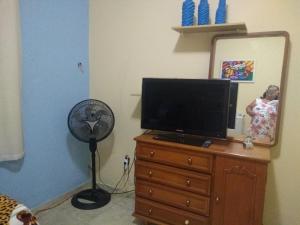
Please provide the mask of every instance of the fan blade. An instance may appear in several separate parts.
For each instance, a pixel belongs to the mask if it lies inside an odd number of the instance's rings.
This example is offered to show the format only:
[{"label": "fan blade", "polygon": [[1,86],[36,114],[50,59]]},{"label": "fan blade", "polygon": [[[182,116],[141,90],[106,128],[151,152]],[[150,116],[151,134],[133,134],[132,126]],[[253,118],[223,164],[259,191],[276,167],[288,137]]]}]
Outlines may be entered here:
[{"label": "fan blade", "polygon": [[105,121],[101,121],[101,120],[94,126],[93,135],[96,135],[98,137],[102,137],[106,136],[108,131],[109,131],[109,126]]}]

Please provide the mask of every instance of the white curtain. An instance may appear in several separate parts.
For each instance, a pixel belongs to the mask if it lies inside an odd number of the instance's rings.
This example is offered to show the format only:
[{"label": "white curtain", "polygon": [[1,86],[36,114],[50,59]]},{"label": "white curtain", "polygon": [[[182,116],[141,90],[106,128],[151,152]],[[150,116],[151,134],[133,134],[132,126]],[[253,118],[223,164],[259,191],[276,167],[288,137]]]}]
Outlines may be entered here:
[{"label": "white curtain", "polygon": [[20,97],[21,90],[20,69],[20,29],[19,6],[19,0],[0,0],[0,161],[16,160],[22,158],[24,154],[23,149],[22,137]]}]

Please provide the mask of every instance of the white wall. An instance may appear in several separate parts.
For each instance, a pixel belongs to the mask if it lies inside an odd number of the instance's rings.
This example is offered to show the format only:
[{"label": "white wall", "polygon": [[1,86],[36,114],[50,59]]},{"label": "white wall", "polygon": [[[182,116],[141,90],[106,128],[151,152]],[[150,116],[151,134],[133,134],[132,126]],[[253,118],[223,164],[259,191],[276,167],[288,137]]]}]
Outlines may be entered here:
[{"label": "white wall", "polygon": [[116,119],[116,123],[112,139],[105,142],[104,147],[100,148],[102,152],[102,175],[108,184],[114,184],[122,171],[122,160],[125,154],[134,155],[134,143],[133,138],[141,133],[140,126],[140,97],[131,94],[141,93],[141,85],[142,77],[159,76],[207,78],[208,74],[210,41],[210,36],[206,34],[199,36],[179,38],[179,34],[171,30],[171,26],[179,24],[181,3],[170,0],[160,1],[156,0],[148,1],[113,1],[106,0],[102,1],[90,1],[90,59],[91,79],[90,84],[91,96],[107,102],[113,109]]},{"label": "white wall", "polygon": [[[113,135],[101,145],[102,166],[101,175],[108,184],[113,185],[122,174],[122,160],[125,154],[134,155],[134,144],[133,137],[141,133],[139,121],[140,97],[130,95],[141,91],[141,78],[145,76],[205,78],[208,74],[210,41],[213,34],[188,35],[182,36],[171,30],[171,26],[176,26],[180,24],[182,0],[166,0],[126,0],[90,0],[90,93],[92,97],[102,100],[109,104],[115,112],[116,124]],[[297,23],[300,18],[300,4],[297,0],[239,1],[228,0],[228,22],[246,22],[249,32],[253,32],[277,30],[287,30],[290,34],[292,43],[287,84],[287,89],[283,113],[282,126],[279,143],[272,151],[273,160],[269,168],[269,172],[264,219],[264,225],[296,225],[300,223],[300,194],[300,179],[298,175],[299,167],[300,152],[298,148],[297,135],[300,131],[300,101],[296,101],[296,96],[299,96],[300,70],[297,55],[300,51],[300,43],[295,41],[300,39],[300,29]],[[215,7],[218,0],[211,0],[211,14],[214,21]]]}]

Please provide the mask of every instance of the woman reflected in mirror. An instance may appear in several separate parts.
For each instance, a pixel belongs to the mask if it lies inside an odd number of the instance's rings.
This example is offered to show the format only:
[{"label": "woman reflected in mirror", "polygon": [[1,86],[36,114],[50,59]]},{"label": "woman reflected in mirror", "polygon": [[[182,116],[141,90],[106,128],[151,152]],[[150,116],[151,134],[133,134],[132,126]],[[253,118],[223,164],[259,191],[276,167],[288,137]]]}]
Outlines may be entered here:
[{"label": "woman reflected in mirror", "polygon": [[264,142],[271,143],[274,141],[274,137],[276,128],[276,122],[277,118],[280,90],[278,86],[274,85],[270,85],[260,98],[258,98],[251,102],[246,108],[247,114],[251,117],[251,121],[249,129],[249,133],[250,137],[254,140],[259,140]]}]

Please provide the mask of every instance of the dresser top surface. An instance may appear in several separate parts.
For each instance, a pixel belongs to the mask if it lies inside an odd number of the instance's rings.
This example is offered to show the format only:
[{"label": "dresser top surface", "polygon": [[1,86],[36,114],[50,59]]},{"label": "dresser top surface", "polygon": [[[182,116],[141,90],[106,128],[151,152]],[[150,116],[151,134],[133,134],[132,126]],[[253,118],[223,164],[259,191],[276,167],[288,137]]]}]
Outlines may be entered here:
[{"label": "dresser top surface", "polygon": [[166,141],[159,140],[153,139],[154,135],[145,134],[137,137],[134,139],[139,143],[145,143],[162,146],[174,148],[179,148],[192,151],[198,151],[203,153],[207,153],[217,155],[227,156],[252,160],[263,162],[265,163],[270,162],[271,158],[270,153],[270,149],[266,147],[262,146],[255,146],[251,149],[244,149],[242,143],[228,141],[222,140],[214,140],[212,144],[207,148],[203,147],[184,144]]}]

